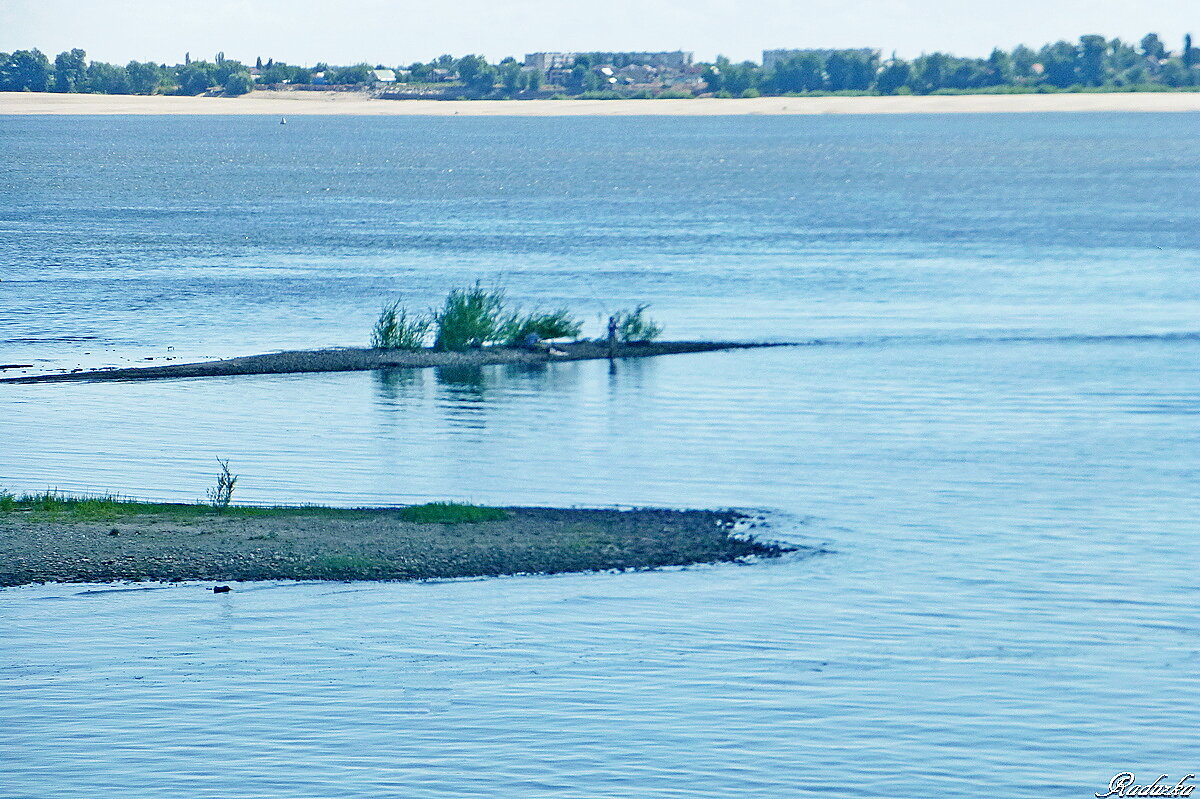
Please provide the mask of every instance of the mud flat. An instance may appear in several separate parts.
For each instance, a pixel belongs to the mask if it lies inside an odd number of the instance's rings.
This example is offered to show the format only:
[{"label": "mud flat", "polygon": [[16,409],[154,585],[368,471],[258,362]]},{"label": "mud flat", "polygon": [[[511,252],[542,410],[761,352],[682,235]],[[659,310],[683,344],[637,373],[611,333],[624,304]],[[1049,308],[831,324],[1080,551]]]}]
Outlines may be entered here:
[{"label": "mud flat", "polygon": [[[109,381],[242,375],[360,371],[394,368],[422,368],[446,366],[470,366],[603,359],[609,356],[607,343],[585,341],[555,346],[561,355],[507,347],[488,347],[474,350],[447,352],[432,350],[330,349],[280,352],[204,362],[148,367],[110,369],[0,378],[0,383],[25,383],[79,381]],[[653,342],[617,345],[615,354],[619,359],[788,345],[773,344],[693,341],[689,342]]]},{"label": "mud flat", "polygon": [[80,582],[210,580],[398,580],[655,568],[779,556],[798,548],[754,540],[741,531],[752,519],[734,511],[501,508],[436,504],[403,508],[337,509],[316,507],[228,508],[222,514],[205,505],[157,505],[107,500],[16,500],[9,498],[7,510],[0,509],[0,586],[48,582]]}]

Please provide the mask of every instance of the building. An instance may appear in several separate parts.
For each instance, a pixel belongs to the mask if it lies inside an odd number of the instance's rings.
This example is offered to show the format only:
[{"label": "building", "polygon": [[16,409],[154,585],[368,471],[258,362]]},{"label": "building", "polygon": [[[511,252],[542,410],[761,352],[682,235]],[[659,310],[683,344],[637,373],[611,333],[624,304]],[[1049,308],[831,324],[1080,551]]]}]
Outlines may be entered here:
[{"label": "building", "polygon": [[857,49],[785,49],[763,50],[762,55],[762,65],[765,71],[773,71],[778,63],[787,61],[797,56],[805,54],[811,54],[819,56],[824,61],[835,52],[848,53],[856,53],[870,60],[875,60],[879,58],[879,51],[871,48],[861,48]]},{"label": "building", "polygon": [[570,69],[581,56],[588,56],[592,66],[610,66],[617,70],[632,65],[645,66],[681,72],[690,69],[693,63],[693,53],[684,51],[656,52],[543,52],[526,54],[524,63],[527,68],[540,70],[544,74],[554,70]]},{"label": "building", "polygon": [[390,69],[377,69],[372,70],[375,81],[381,83],[392,83],[396,82],[397,78],[395,71]]}]

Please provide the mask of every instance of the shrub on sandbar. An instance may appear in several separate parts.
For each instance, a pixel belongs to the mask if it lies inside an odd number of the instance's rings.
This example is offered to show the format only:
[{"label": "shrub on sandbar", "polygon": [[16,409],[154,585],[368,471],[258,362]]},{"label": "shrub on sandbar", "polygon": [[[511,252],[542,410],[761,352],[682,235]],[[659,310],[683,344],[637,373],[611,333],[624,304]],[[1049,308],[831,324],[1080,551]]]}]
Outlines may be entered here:
[{"label": "shrub on sandbar", "polygon": [[614,314],[616,322],[618,339],[623,343],[646,342],[652,341],[663,331],[663,327],[644,314],[649,305],[638,305],[632,311],[624,310]]},{"label": "shrub on sandbar", "polygon": [[506,310],[505,292],[499,287],[488,289],[479,280],[471,287],[451,289],[441,310],[435,312],[434,320],[437,330],[434,347],[439,350],[459,350],[504,341],[515,322],[515,316]]},{"label": "shrub on sandbar", "polygon": [[537,335],[540,339],[577,338],[582,330],[582,323],[575,319],[567,309],[559,309],[552,312],[534,312],[515,320],[507,337],[508,343],[519,344],[531,333]]},{"label": "shrub on sandbar", "polygon": [[372,347],[376,349],[403,349],[412,350],[422,348],[425,344],[428,333],[432,325],[432,320],[426,315],[411,314],[397,301],[384,307],[379,315],[372,334]]}]

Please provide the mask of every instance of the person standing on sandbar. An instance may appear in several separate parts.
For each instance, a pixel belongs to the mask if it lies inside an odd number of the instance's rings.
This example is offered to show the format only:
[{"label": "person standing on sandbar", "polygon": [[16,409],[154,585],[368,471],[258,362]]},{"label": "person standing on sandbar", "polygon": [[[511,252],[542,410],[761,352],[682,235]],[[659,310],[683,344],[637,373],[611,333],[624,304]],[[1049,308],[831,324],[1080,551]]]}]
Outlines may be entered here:
[{"label": "person standing on sandbar", "polygon": [[608,358],[611,360],[615,358],[616,351],[617,331],[617,321],[615,315],[611,315],[608,319],[607,328]]}]

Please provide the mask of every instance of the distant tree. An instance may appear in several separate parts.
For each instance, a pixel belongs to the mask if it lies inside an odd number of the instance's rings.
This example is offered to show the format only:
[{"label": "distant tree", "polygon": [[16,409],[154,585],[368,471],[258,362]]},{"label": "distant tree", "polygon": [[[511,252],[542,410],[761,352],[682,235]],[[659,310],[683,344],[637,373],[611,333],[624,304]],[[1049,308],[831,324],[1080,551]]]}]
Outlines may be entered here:
[{"label": "distant tree", "polygon": [[1181,59],[1171,58],[1161,64],[1157,78],[1164,85],[1177,88],[1191,84],[1192,78],[1189,69],[1185,67]]},{"label": "distant tree", "polygon": [[163,71],[158,65],[151,62],[144,63],[135,61],[131,61],[126,65],[126,69],[130,90],[134,94],[147,95],[155,93],[161,86],[163,79]]},{"label": "distant tree", "polygon": [[224,93],[229,96],[240,96],[248,93],[253,90],[254,84],[252,77],[248,71],[239,71],[231,74],[226,80],[223,85]]},{"label": "distant tree", "polygon": [[1137,47],[1118,38],[1114,38],[1108,42],[1108,54],[1107,59],[1110,72],[1114,74],[1122,73],[1132,68],[1144,65],[1145,58],[1139,52]]},{"label": "distant tree", "polygon": [[193,62],[179,71],[177,80],[180,94],[192,96],[200,94],[217,85],[214,66],[203,62]]},{"label": "distant tree", "polygon": [[56,56],[54,70],[56,91],[69,93],[85,91],[86,87],[87,64],[85,51],[77,48],[70,51],[64,51]]},{"label": "distant tree", "polygon": [[702,77],[710,91],[719,92],[728,92],[733,95],[740,96],[750,89],[758,89],[763,78],[763,74],[758,65],[748,61],[737,64],[732,63],[729,59],[719,55],[715,63],[702,73]]},{"label": "distant tree", "polygon": [[52,68],[48,58],[38,49],[31,50],[18,50],[9,55],[0,66],[0,90],[9,91],[21,91],[44,92],[49,90],[51,82]]},{"label": "distant tree", "polygon": [[816,53],[809,52],[795,55],[778,63],[775,67],[770,82],[773,89],[781,94],[820,90],[825,87],[824,60]]},{"label": "distant tree", "polygon": [[1080,78],[1077,67],[1079,60],[1079,48],[1070,42],[1061,41],[1043,47],[1040,55],[1044,70],[1044,78],[1047,83],[1059,88],[1066,88],[1079,83]]},{"label": "distant tree", "polygon": [[264,69],[263,62],[260,56],[256,58],[256,63],[255,68],[260,71]]},{"label": "distant tree", "polygon": [[507,94],[511,95],[516,94],[521,87],[523,75],[521,65],[517,63],[514,59],[507,59],[506,62],[502,62],[498,69],[501,84]]},{"label": "distant tree", "polygon": [[261,72],[260,79],[263,84],[280,84],[284,83],[303,84],[310,82],[312,73],[302,67],[295,67],[281,63],[273,63]]},{"label": "distant tree", "polygon": [[1086,35],[1080,38],[1078,73],[1079,78],[1085,85],[1099,86],[1105,83],[1107,77],[1105,60],[1108,49],[1108,43],[1103,36],[1095,35]]},{"label": "distant tree", "polygon": [[985,85],[994,86],[1009,84],[1013,81],[1014,75],[1013,61],[1010,55],[1001,49],[997,48],[992,51],[987,60],[986,74],[984,79]]},{"label": "distant tree", "polygon": [[579,93],[585,90],[585,82],[588,74],[590,74],[590,67],[583,63],[574,63],[566,80],[566,87],[570,92]]},{"label": "distant tree", "polygon": [[911,66],[905,61],[894,59],[883,68],[877,79],[877,88],[881,93],[890,95],[895,93],[909,82],[911,75]]},{"label": "distant tree", "polygon": [[214,74],[215,85],[224,86],[225,82],[234,74],[240,72],[248,72],[248,67],[236,60],[226,59],[221,52],[222,60],[215,65]]},{"label": "distant tree", "polygon": [[115,95],[122,95],[131,93],[131,87],[128,72],[124,66],[94,61],[88,66],[87,83],[91,92],[96,93]]},{"label": "distant tree", "polygon": [[540,91],[543,80],[543,75],[541,71],[537,69],[535,69],[527,73],[527,89],[531,92],[535,92]]},{"label": "distant tree", "polygon": [[1012,51],[1011,56],[1013,75],[1019,79],[1034,79],[1037,75],[1034,67],[1038,63],[1038,53],[1025,45],[1019,45]]},{"label": "distant tree", "polygon": [[1161,60],[1166,58],[1168,53],[1164,45],[1156,33],[1148,33],[1140,42],[1141,51],[1145,57],[1157,60]]},{"label": "distant tree", "polygon": [[990,74],[988,61],[981,59],[966,59],[947,56],[943,64],[942,87],[965,90],[987,86]]},{"label": "distant tree", "polygon": [[926,94],[944,87],[946,74],[954,57],[939,52],[920,56],[914,60],[909,85],[913,92],[920,94]]},{"label": "distant tree", "polygon": [[852,51],[835,51],[826,60],[825,69],[828,79],[829,88],[834,91],[845,90],[864,90],[869,88],[875,76],[875,65],[872,59],[858,52]]},{"label": "distant tree", "polygon": [[374,81],[374,75],[373,68],[367,62],[340,68],[324,69],[326,83],[340,85],[357,85],[369,83]]},{"label": "distant tree", "polygon": [[496,82],[496,71],[486,60],[483,56],[470,54],[459,59],[455,65],[459,78],[468,89],[477,94],[486,94],[491,92]]},{"label": "distant tree", "polygon": [[1186,68],[1190,69],[1200,63],[1200,49],[1194,48],[1191,33],[1185,35],[1184,40],[1184,44],[1181,56],[1182,63]]}]

